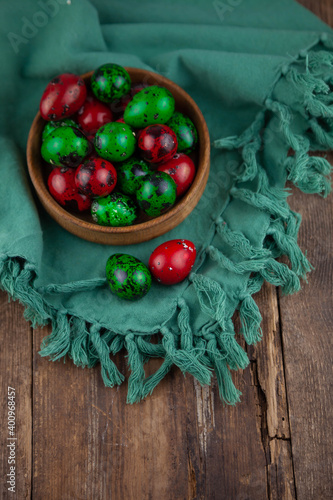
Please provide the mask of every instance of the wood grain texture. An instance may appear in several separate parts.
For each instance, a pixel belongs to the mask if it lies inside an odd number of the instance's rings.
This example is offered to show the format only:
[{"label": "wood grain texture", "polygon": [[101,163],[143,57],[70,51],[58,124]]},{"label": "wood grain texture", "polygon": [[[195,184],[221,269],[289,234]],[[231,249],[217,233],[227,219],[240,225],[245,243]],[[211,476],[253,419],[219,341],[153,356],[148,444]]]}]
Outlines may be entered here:
[{"label": "wood grain texture", "polygon": [[[37,500],[138,500],[200,500],[327,500],[333,497],[332,472],[332,406],[332,274],[332,222],[333,196],[324,202],[320,197],[305,195],[296,190],[290,200],[293,208],[304,215],[300,235],[300,244],[316,269],[309,277],[309,282],[296,296],[282,297],[276,289],[266,284],[256,298],[262,314],[264,335],[261,344],[247,349],[251,362],[249,368],[234,375],[234,382],[243,392],[242,403],[233,408],[221,405],[215,381],[211,388],[201,386],[175,368],[146,401],[133,406],[125,405],[127,384],[117,389],[108,389],[103,386],[98,367],[91,370],[76,368],[70,361],[53,363],[38,355],[41,339],[49,332],[48,328],[35,330],[33,340],[31,330],[22,317],[23,309],[19,304],[8,304],[5,294],[0,295],[0,331],[2,342],[0,353],[1,387],[1,470],[3,479],[6,472],[6,394],[8,384],[16,384],[18,399],[17,416],[18,454],[17,499],[30,498]],[[303,0],[302,3],[333,26],[333,3],[329,0]],[[126,374],[126,361],[121,353],[116,359],[117,366]],[[0,498],[16,498],[7,495],[2,479]],[[157,369],[159,361],[155,360],[148,366],[148,373]]]},{"label": "wood grain texture", "polygon": [[[1,472],[0,499],[12,498],[16,500],[30,499],[31,495],[32,422],[32,368],[31,364],[32,356],[32,330],[22,316],[23,308],[17,303],[8,303],[8,295],[0,291],[0,336],[1,340],[0,355],[1,383],[1,404],[0,415],[1,429],[0,433],[1,455],[0,468]],[[9,386],[15,389],[15,427],[14,432],[16,440],[8,440],[8,400],[7,395]],[[15,442],[15,469],[16,481],[15,493],[8,492],[7,475],[10,471],[8,460],[10,458],[8,445]]]},{"label": "wood grain texture", "polygon": [[[292,208],[303,213],[303,223],[300,233],[300,246],[308,249],[308,258],[315,268],[309,277],[309,284],[303,287],[302,291],[291,297],[281,297],[281,320],[288,395],[296,487],[299,498],[306,499],[324,499],[333,498],[333,438],[332,434],[333,422],[333,383],[332,370],[333,348],[332,336],[333,330],[333,291],[333,206],[332,199],[325,203],[320,197],[307,197],[299,193],[291,201]],[[332,154],[329,161],[333,161]]]}]

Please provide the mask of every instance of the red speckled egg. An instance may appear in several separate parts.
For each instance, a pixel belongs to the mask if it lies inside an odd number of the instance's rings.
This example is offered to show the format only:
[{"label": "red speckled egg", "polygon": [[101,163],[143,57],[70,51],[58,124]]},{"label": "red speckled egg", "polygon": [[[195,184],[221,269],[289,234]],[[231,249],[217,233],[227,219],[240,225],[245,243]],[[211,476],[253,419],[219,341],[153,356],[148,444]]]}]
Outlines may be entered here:
[{"label": "red speckled egg", "polygon": [[176,153],[178,144],[176,135],[168,125],[158,125],[151,125],[143,129],[138,136],[138,147],[143,159],[151,163],[155,163],[156,164],[164,162],[172,158],[175,153]]},{"label": "red speckled egg", "polygon": [[42,118],[48,121],[53,120],[63,119],[76,113],[82,106],[86,98],[87,92],[85,84],[81,77],[70,73],[66,73],[58,76],[49,82],[42,96],[40,103],[40,111]]},{"label": "red speckled egg", "polygon": [[84,132],[90,135],[95,134],[99,128],[105,124],[110,122],[114,119],[111,111],[109,107],[91,96],[88,96],[86,100],[83,105],[78,112],[78,122]]},{"label": "red speckled egg", "polygon": [[192,269],[196,258],[196,249],[194,245],[191,241],[183,239],[174,239],[166,242],[158,246],[152,253],[149,260],[149,268],[154,278],[160,283],[166,285],[174,285],[184,280],[188,276]]},{"label": "red speckled egg", "polygon": [[181,196],[188,190],[192,183],[196,172],[194,163],[188,155],[181,153],[176,153],[174,157],[166,162],[159,166],[157,170],[162,171],[168,174],[172,177],[175,182],[177,186],[177,191],[176,193],[177,197]]},{"label": "red speckled egg", "polygon": [[117,180],[117,173],[113,165],[108,161],[98,157],[91,158],[82,163],[77,169],[75,173],[75,184],[80,193],[92,197],[97,197],[109,195],[115,188]]},{"label": "red speckled egg", "polygon": [[86,196],[79,193],[75,183],[75,170],[71,168],[59,167],[52,170],[48,178],[48,187],[51,195],[60,205],[69,210],[77,212],[88,210],[91,205],[91,200]]}]

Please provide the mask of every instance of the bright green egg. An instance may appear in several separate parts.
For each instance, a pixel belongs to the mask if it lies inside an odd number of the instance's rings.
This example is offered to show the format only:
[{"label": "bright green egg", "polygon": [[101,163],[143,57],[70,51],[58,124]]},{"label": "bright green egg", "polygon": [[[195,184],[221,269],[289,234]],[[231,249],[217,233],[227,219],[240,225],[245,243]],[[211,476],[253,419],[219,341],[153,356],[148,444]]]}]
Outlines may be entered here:
[{"label": "bright green egg", "polygon": [[131,255],[118,253],[110,256],[106,264],[106,275],[111,291],[119,297],[128,300],[136,300],[141,298],[147,294],[152,284],[152,278],[149,269],[139,260]]},{"label": "bright green egg", "polygon": [[75,121],[70,118],[66,119],[57,121],[51,121],[47,122],[43,130],[42,135],[42,142],[48,134],[54,130],[59,127],[68,126],[76,128],[79,128],[79,126]]},{"label": "bright green egg", "polygon": [[177,152],[189,153],[195,149],[198,140],[198,136],[196,128],[190,118],[182,113],[178,112],[175,112],[167,124],[175,133],[177,137],[178,145]]},{"label": "bright green egg", "polygon": [[146,176],[141,183],[139,188],[136,193],[137,200],[140,207],[148,216],[155,217],[160,215],[175,204],[177,187],[175,182],[170,175],[164,172],[154,172],[154,173]]},{"label": "bright green egg", "polygon": [[44,160],[47,162],[57,166],[65,166],[73,168],[78,166],[82,161],[91,151],[91,145],[86,137],[82,132],[75,128],[67,126],[60,126],[48,134],[43,141],[41,149],[41,154]]},{"label": "bright green egg", "polygon": [[136,138],[135,134],[129,125],[118,122],[110,122],[103,126],[97,131],[94,142],[96,151],[103,158],[112,161],[120,162],[126,160],[134,153],[136,146]]},{"label": "bright green egg", "polygon": [[152,173],[147,163],[143,160],[133,157],[118,165],[117,166],[117,179],[118,185],[121,191],[125,193],[130,195],[135,194],[145,176],[149,173]]},{"label": "bright green egg", "polygon": [[91,88],[96,97],[103,102],[110,102],[121,97],[129,92],[131,87],[131,80],[129,74],[122,66],[112,63],[108,63],[99,67],[93,74],[91,80]]},{"label": "bright green egg", "polygon": [[96,198],[92,203],[91,208],[92,219],[99,225],[117,227],[128,226],[134,223],[134,222],[137,217],[137,207],[131,198],[121,193],[112,193],[110,196]]},{"label": "bright green egg", "polygon": [[175,101],[170,91],[166,88],[155,85],[145,88],[136,94],[129,103],[126,108],[124,114],[124,119],[126,123],[135,128],[140,128],[155,124],[165,124],[170,119],[174,112],[175,108]]}]

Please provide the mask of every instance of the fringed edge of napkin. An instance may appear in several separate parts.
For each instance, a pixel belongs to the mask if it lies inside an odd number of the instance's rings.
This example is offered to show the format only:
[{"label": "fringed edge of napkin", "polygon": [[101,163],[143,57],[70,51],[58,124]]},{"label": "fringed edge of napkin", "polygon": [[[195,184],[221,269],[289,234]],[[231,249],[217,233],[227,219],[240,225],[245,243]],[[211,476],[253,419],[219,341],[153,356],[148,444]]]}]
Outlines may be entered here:
[{"label": "fringed edge of napkin", "polygon": [[[237,297],[242,333],[247,344],[254,344],[262,338],[260,311],[253,297],[265,281],[280,287],[286,295],[300,290],[300,278],[305,279],[312,267],[296,242],[302,216],[291,210],[286,200],[288,194],[287,190],[270,185],[266,172],[259,162],[258,154],[263,145],[263,132],[267,118],[273,115],[279,119],[281,137],[294,152],[286,157],[284,165],[290,181],[306,193],[316,193],[326,196],[331,189],[330,174],[333,168],[325,158],[308,155],[311,150],[333,149],[333,108],[329,94],[333,80],[325,68],[333,66],[333,41],[324,35],[319,40],[328,50],[304,51],[297,67],[292,64],[282,70],[282,75],[297,93],[309,125],[307,137],[295,134],[292,125],[293,110],[283,103],[267,99],[265,105],[249,128],[240,136],[217,140],[214,144],[216,148],[240,151],[243,159],[243,170],[236,180],[238,184],[258,177],[258,189],[254,191],[235,186],[231,191],[231,196],[268,213],[270,222],[262,249],[255,248],[241,232],[232,231],[220,216],[215,222],[216,231],[244,260],[236,263],[229,259],[217,248],[211,245],[206,248],[206,256],[233,273],[250,276],[243,292]],[[211,320],[200,332],[192,332],[189,307],[183,298],[178,299],[178,332],[171,331],[167,325],[161,328],[162,338],[156,343],[151,342],[152,336],[132,333],[125,335],[110,331],[98,325],[92,325],[80,318],[69,315],[66,311],[57,311],[45,302],[40,292],[34,288],[35,267],[19,258],[9,258],[4,255],[0,260],[0,283],[13,299],[18,300],[25,306],[25,318],[35,326],[52,322],[52,333],[42,341],[41,355],[57,360],[68,355],[77,366],[92,367],[100,363],[104,385],[111,387],[121,384],[124,378],[110,357],[126,347],[128,354],[128,362],[131,372],[128,382],[128,402],[133,403],[147,397],[175,364],[184,373],[190,373],[202,384],[210,384],[213,370],[216,375],[220,396],[226,403],[233,405],[240,400],[240,391],[234,386],[230,371],[245,368],[249,362],[247,355],[236,340],[231,314],[226,308],[226,292],[218,282],[199,273],[192,273],[189,278],[195,289],[201,309]],[[104,280],[59,285],[62,291],[67,286],[72,292],[104,285]],[[153,375],[145,376],[144,364],[152,357],[164,358],[162,365]],[[275,260],[282,255],[289,257],[290,267]]]}]

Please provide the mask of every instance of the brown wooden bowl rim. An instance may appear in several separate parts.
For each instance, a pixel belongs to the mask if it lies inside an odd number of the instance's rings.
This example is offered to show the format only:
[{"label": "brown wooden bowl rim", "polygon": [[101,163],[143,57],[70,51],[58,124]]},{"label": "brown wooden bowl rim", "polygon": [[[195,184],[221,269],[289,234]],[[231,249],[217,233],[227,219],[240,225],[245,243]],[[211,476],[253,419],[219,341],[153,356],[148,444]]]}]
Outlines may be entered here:
[{"label": "brown wooden bowl rim", "polygon": [[[98,233],[105,233],[109,234],[122,233],[129,233],[152,228],[173,217],[183,209],[196,192],[196,188],[199,187],[206,174],[206,168],[209,168],[210,150],[210,142],[208,128],[206,122],[200,109],[193,99],[177,84],[163,76],[148,70],[138,68],[124,67],[131,74],[140,74],[144,73],[151,76],[157,76],[159,80],[158,85],[162,85],[164,83],[177,89],[182,98],[186,100],[195,111],[201,123],[203,129],[199,137],[199,141],[204,135],[205,139],[205,143],[199,145],[204,150],[200,163],[209,165],[197,172],[191,187],[178,203],[164,214],[141,223],[121,227],[103,226],[82,220],[70,213],[58,204],[51,195],[48,190],[45,183],[40,183],[32,159],[32,143],[34,139],[33,134],[34,129],[38,121],[42,119],[39,110],[34,119],[29,132],[27,146],[27,157],[28,169],[31,180],[42,202],[56,211],[61,214],[62,218],[75,225]],[[94,71],[90,71],[80,76],[84,79],[90,78]]]}]

